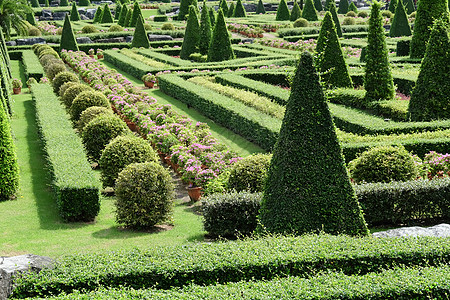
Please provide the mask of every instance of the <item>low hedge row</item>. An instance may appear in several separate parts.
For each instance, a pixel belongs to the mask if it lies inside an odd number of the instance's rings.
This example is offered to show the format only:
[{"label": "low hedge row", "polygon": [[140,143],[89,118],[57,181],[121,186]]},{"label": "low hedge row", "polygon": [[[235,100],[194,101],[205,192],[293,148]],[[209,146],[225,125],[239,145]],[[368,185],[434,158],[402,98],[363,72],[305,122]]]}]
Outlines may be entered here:
[{"label": "low hedge row", "polygon": [[165,289],[191,284],[206,285],[221,283],[237,282],[243,280],[270,280],[278,277],[295,276],[308,277],[322,271],[340,271],[347,275],[362,275],[371,272],[378,272],[400,265],[408,267],[417,266],[436,266],[450,262],[450,245],[447,239],[426,237],[410,239],[400,238],[354,238],[345,236],[305,235],[301,237],[266,237],[255,240],[251,239],[233,242],[203,243],[194,243],[180,246],[151,248],[145,251],[137,249],[130,251],[107,252],[69,256],[62,259],[51,269],[45,269],[38,273],[22,273],[15,281],[15,287],[12,298],[21,298],[38,296],[57,295],[63,292],[69,293],[75,290],[94,290],[100,287],[160,288]]},{"label": "low hedge row", "polygon": [[32,50],[24,50],[22,56],[22,62],[24,67],[24,71],[27,76],[27,79],[31,78],[35,78],[39,82],[40,78],[44,76],[44,71],[42,66],[38,58],[34,53]]},{"label": "low hedge row", "polygon": [[437,267],[413,268],[398,268],[377,273],[371,273],[360,276],[356,275],[350,276],[336,272],[324,274],[306,279],[292,276],[265,281],[244,281],[222,285],[222,284],[207,286],[192,285],[178,290],[137,290],[125,288],[119,289],[104,289],[86,294],[75,293],[54,298],[62,300],[91,299],[95,300],[106,299],[126,300],[131,299],[284,299],[288,300],[293,299],[402,299],[406,300],[415,299],[448,299],[448,292],[450,288],[450,266],[439,266]]},{"label": "low hedge row", "polygon": [[[306,34],[304,35],[300,35],[284,36],[283,39],[289,42],[296,42],[300,40],[318,39],[319,34]],[[367,32],[352,32],[348,33],[343,33],[343,38],[345,39],[362,38],[366,38],[368,34]]]},{"label": "low hedge row", "polygon": [[104,60],[111,63],[119,69],[124,71],[137,78],[142,78],[142,76],[150,72],[155,73],[160,68],[154,68],[142,63],[138,63],[135,59],[129,57],[117,51],[113,50],[104,51]]},{"label": "low hedge row", "polygon": [[73,130],[69,117],[57,97],[53,94],[53,90],[51,86],[46,84],[35,84],[32,89],[32,94],[36,109],[36,116],[39,126],[42,139],[44,143],[49,167],[53,177],[53,185],[56,195],[56,199],[59,212],[62,218],[66,221],[92,221],[98,214],[100,207],[99,191],[100,183],[89,165],[81,140]]},{"label": "low hedge row", "polygon": [[[299,35],[318,34],[320,31],[320,27],[302,27],[298,28],[282,28],[277,30],[277,33],[279,37],[293,36]],[[343,33],[347,33],[366,32],[368,31],[368,25],[342,25],[341,28]]]},{"label": "low hedge row", "polygon": [[186,67],[191,66],[194,64],[191,62],[186,60],[182,60],[178,58],[175,58],[165,54],[154,51],[150,49],[142,49],[144,50],[139,50],[138,53],[144,56],[175,66],[179,66]]}]

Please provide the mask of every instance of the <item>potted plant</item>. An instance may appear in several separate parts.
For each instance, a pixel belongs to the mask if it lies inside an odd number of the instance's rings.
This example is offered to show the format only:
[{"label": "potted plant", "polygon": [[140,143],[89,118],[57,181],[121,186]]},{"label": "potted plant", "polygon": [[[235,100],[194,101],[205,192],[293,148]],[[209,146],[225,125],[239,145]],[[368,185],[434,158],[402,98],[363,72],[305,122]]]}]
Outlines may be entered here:
[{"label": "potted plant", "polygon": [[20,79],[16,78],[15,77],[12,81],[13,91],[14,94],[20,94],[22,86],[22,83]]},{"label": "potted plant", "polygon": [[103,59],[104,55],[103,54],[103,50],[101,49],[97,49],[97,58],[99,59]]},{"label": "potted plant", "polygon": [[91,49],[88,50],[88,53],[91,58],[94,58],[95,50],[91,48]]},{"label": "potted plant", "polygon": [[153,88],[155,83],[156,83],[156,76],[151,73],[148,73],[142,77],[142,79],[146,87],[151,88]]}]

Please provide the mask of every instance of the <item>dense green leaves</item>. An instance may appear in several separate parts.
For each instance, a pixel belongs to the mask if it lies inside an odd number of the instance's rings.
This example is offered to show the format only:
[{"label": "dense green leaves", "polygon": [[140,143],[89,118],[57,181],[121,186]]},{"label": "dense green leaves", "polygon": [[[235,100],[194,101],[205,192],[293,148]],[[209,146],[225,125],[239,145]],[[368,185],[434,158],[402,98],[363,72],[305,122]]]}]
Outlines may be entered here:
[{"label": "dense green leaves", "polygon": [[180,55],[180,59],[189,59],[190,55],[198,51],[198,47],[200,39],[200,28],[197,14],[194,6],[192,4],[189,8],[189,14],[186,27],[185,34],[182,45]]},{"label": "dense green leaves", "polygon": [[66,14],[61,37],[60,47],[59,51],[64,50],[62,49],[68,50],[79,51],[78,46],[72,29],[70,19],[69,21],[69,16]]},{"label": "dense green leaves", "polygon": [[198,48],[200,53],[203,55],[207,55],[212,36],[212,27],[208,9],[206,5],[206,1],[204,1],[201,13],[200,27],[199,40]]},{"label": "dense green leaves", "polygon": [[258,3],[256,10],[256,14],[264,14],[266,13],[265,8],[263,4],[262,0],[259,0]]},{"label": "dense green leaves", "polygon": [[131,45],[131,47],[139,48],[140,47],[148,48],[150,47],[150,43],[146,32],[144,27],[144,23],[143,19],[141,15],[140,14],[136,23],[136,26]]},{"label": "dense green leaves", "polygon": [[298,1],[294,1],[293,7],[290,14],[290,20],[293,21],[294,21],[301,17],[301,13],[302,13],[300,8],[297,2]]},{"label": "dense green leaves", "polygon": [[276,16],[275,20],[280,21],[285,21],[290,20],[290,13],[287,5],[286,0],[280,0],[279,4],[277,9]]},{"label": "dense green leaves", "polygon": [[235,10],[234,8],[233,17],[239,18],[237,17],[246,17],[246,11],[242,3],[242,0],[237,0]]},{"label": "dense green leaves", "polygon": [[3,104],[4,101],[0,101],[0,202],[4,200],[8,200],[14,195],[18,188],[19,182],[19,170],[17,162],[16,149],[13,140],[9,120],[6,109]]},{"label": "dense green leaves", "polygon": [[70,21],[79,21],[80,19],[80,15],[78,11],[78,9],[76,5],[76,4],[75,0],[72,5],[72,9],[70,15]]},{"label": "dense green leaves", "polygon": [[318,20],[318,16],[312,0],[305,0],[305,5],[302,12],[302,18],[304,18],[309,21],[316,21]]},{"label": "dense green leaves", "polygon": [[219,9],[216,21],[210,46],[208,52],[208,61],[212,62],[219,61],[229,60],[235,58],[235,55],[232,48],[230,39],[230,35],[226,26],[224,18],[224,12],[220,9]]},{"label": "dense green leaves", "polygon": [[348,0],[340,0],[339,5],[338,11],[336,11],[340,14],[346,14],[348,12],[349,8],[349,4]]},{"label": "dense green leaves", "polygon": [[397,4],[395,14],[390,28],[389,35],[390,36],[392,37],[409,36],[412,34],[405,8],[402,2],[402,0],[399,0],[399,3]]},{"label": "dense green leaves", "polygon": [[113,23],[114,21],[112,14],[108,5],[106,4],[105,4],[103,9],[102,18],[101,17],[100,23]]}]

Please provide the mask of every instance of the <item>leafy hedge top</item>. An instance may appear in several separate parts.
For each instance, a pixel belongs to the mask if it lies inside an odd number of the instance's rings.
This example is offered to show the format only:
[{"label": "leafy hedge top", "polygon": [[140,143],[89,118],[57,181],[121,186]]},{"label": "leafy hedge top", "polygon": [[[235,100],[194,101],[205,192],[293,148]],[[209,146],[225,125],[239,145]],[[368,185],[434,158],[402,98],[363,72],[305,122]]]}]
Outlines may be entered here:
[{"label": "leafy hedge top", "polygon": [[19,172],[16,153],[16,148],[13,142],[9,120],[7,114],[6,109],[3,105],[2,101],[0,99],[0,201],[10,199],[11,196],[13,196],[17,189],[19,184]]}]

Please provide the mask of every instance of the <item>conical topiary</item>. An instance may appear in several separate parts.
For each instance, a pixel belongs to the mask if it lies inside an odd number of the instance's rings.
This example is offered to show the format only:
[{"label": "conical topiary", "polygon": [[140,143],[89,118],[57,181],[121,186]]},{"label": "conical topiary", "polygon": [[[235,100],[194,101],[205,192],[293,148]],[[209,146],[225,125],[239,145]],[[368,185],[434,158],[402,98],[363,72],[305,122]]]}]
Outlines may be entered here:
[{"label": "conical topiary", "polygon": [[395,14],[392,21],[389,33],[389,36],[392,37],[409,36],[412,34],[408,19],[408,17],[406,14],[405,8],[401,0],[397,3]]},{"label": "conical topiary", "polygon": [[114,23],[114,20],[112,14],[108,5],[106,4],[105,4],[103,9],[102,18],[100,22],[101,23]]},{"label": "conical topiary", "polygon": [[388,58],[388,53],[385,38],[385,31],[383,27],[383,19],[380,12],[381,3],[374,1],[371,7],[371,11],[369,20],[368,39],[368,43],[365,58],[366,63],[365,68],[365,76],[364,85],[366,92],[366,101],[370,102],[375,101],[392,99],[395,93],[393,81]]},{"label": "conical topiary", "polygon": [[237,2],[234,11],[233,16],[237,18],[239,17],[240,18],[246,17],[246,11],[242,3],[242,0],[237,0]]},{"label": "conical topiary", "polygon": [[[396,13],[395,12],[397,5],[397,0],[390,0],[389,3],[388,10],[392,12],[392,13]],[[400,1],[401,3],[401,0]]]},{"label": "conical topiary", "polygon": [[198,52],[199,39],[200,37],[199,31],[200,29],[197,14],[193,5],[189,6],[189,14],[186,26],[185,33],[182,46],[181,45],[180,58],[183,59],[188,59],[191,54]]},{"label": "conical topiary", "polygon": [[450,55],[448,50],[450,46],[449,37],[449,24],[440,19],[435,22],[432,29],[430,39],[427,45],[427,49],[420,68],[420,72],[411,96],[408,111],[411,120],[416,121],[429,121],[437,119],[450,119],[450,111],[449,107],[450,101]]},{"label": "conical topiary", "polygon": [[334,1],[330,1],[329,6],[327,10],[328,11],[330,11],[333,18],[334,23],[336,31],[339,37],[341,37],[343,36],[341,28],[337,14],[336,9],[335,3]]},{"label": "conical topiary", "polygon": [[421,58],[425,55],[426,45],[430,36],[431,27],[434,20],[439,18],[443,15],[448,13],[448,7],[447,0],[419,0],[418,2],[416,16],[415,20],[414,25],[413,35],[410,44],[410,58]]},{"label": "conical topiary", "polygon": [[349,11],[354,11],[352,12],[358,13],[358,11],[357,7],[354,2],[351,2],[349,6]]},{"label": "conical topiary", "polygon": [[200,28],[199,47],[198,45],[199,51],[202,55],[207,55],[212,36],[212,29],[210,20],[209,11],[206,5],[206,1],[204,1],[201,13]]},{"label": "conical topiary", "polygon": [[77,51],[79,50],[71,25],[71,23],[69,19],[69,17],[66,13],[60,43],[60,53],[62,49]]},{"label": "conical topiary", "polygon": [[224,16],[228,15],[228,10],[229,10],[226,0],[220,0],[219,4],[219,8],[221,8],[223,12]]},{"label": "conical topiary", "polygon": [[127,5],[123,5],[121,10],[119,18],[118,25],[123,26],[125,26],[125,20],[128,13],[128,9]]},{"label": "conical topiary", "polygon": [[[30,3],[31,3],[31,7],[36,7],[34,8],[39,7],[40,7],[38,0],[31,0]],[[68,0],[64,0],[66,1]]]},{"label": "conical topiary", "polygon": [[286,0],[280,0],[277,10],[276,15],[275,21],[283,21],[290,20],[290,13],[287,5]]},{"label": "conical topiary", "polygon": [[208,52],[208,61],[222,61],[231,59],[236,58],[231,44],[230,35],[227,29],[222,9],[219,9],[212,37],[210,46]]},{"label": "conical topiary", "polygon": [[325,49],[326,44],[329,35],[332,30],[335,30],[335,28],[333,20],[331,15],[332,14],[327,12],[324,17],[321,25],[319,35],[317,40],[315,52],[316,52],[316,65],[319,65],[322,56]]},{"label": "conical topiary", "polygon": [[70,21],[78,21],[80,20],[80,16],[76,5],[75,0],[72,5],[72,7],[70,15]]},{"label": "conical topiary", "polygon": [[217,18],[216,13],[213,7],[212,6],[209,10],[209,14],[211,25],[212,30],[215,26],[216,18]]},{"label": "conical topiary", "polygon": [[132,14],[130,22],[128,26],[131,27],[136,27],[136,23],[139,16],[142,16],[142,14],[139,3],[136,1],[135,1],[133,9],[133,14]]},{"label": "conical topiary", "polygon": [[314,6],[316,10],[316,11],[321,12],[319,11],[323,11],[322,1],[320,0],[314,0]]},{"label": "conical topiary", "polygon": [[26,13],[26,19],[30,24],[34,26],[36,25],[36,21],[35,16],[33,11],[32,11],[28,13]]},{"label": "conical topiary", "polygon": [[299,3],[300,9],[303,10],[304,4],[304,0],[300,0]]},{"label": "conical topiary", "polygon": [[326,0],[325,2],[325,6],[324,7],[325,11],[328,11],[329,10],[329,6],[331,2],[335,2],[335,0]]},{"label": "conical topiary", "polygon": [[299,6],[297,2],[298,1],[294,1],[293,7],[290,14],[290,20],[293,21],[294,21],[301,17],[301,11]]},{"label": "conical topiary", "polygon": [[265,8],[263,4],[262,0],[259,0],[258,3],[256,10],[256,14],[264,14],[266,13]]},{"label": "conical topiary", "polygon": [[90,0],[80,0],[78,5],[81,6],[89,6],[91,5]]},{"label": "conical topiary", "polygon": [[234,2],[231,2],[228,10],[227,17],[231,18],[232,17],[234,16],[234,12],[235,8]]},{"label": "conical topiary", "polygon": [[102,8],[99,6],[98,6],[95,14],[93,19],[93,23],[99,23],[101,21],[102,13]]},{"label": "conical topiary", "polygon": [[313,56],[307,52],[302,52],[296,72],[278,139],[274,147],[273,154],[269,168],[259,215],[260,226],[259,231],[266,231],[270,233],[291,234],[317,233],[322,232],[333,234],[367,235],[368,231],[353,187],[350,181],[329,109],[313,63]]},{"label": "conical topiary", "polygon": [[198,0],[190,0],[189,2],[189,6],[192,5],[193,5],[198,16],[200,12],[198,6]]},{"label": "conical topiary", "polygon": [[119,1],[116,5],[114,18],[115,20],[119,20],[120,14],[122,7],[122,6]]},{"label": "conical topiary", "polygon": [[302,12],[302,18],[303,18],[309,21],[316,21],[318,20],[318,16],[312,0],[305,0],[305,4],[304,8]]},{"label": "conical topiary", "polygon": [[136,26],[131,46],[133,48],[138,48],[140,47],[149,48],[150,46],[149,40],[146,32],[144,27],[144,23],[143,19],[141,15],[140,14],[136,23]]},{"label": "conical topiary", "polygon": [[133,15],[133,11],[130,7],[130,9],[128,9],[124,22],[124,26],[126,27],[130,27],[129,26],[131,19],[132,13]]},{"label": "conical topiary", "polygon": [[408,15],[415,11],[415,6],[413,0],[407,0],[403,3],[405,6],[406,13],[408,14]]},{"label": "conical topiary", "polygon": [[340,14],[345,14],[347,13],[349,9],[349,5],[348,0],[340,0],[339,5],[338,11],[336,11]]}]

